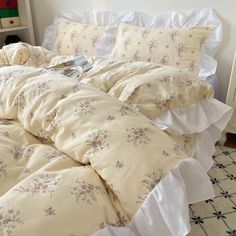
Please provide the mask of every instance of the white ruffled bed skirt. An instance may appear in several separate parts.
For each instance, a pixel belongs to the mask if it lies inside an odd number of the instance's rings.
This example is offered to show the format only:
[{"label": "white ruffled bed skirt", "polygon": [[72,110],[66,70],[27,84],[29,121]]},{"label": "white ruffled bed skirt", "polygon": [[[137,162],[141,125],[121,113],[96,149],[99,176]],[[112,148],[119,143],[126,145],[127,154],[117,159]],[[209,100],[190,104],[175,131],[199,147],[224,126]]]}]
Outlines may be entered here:
[{"label": "white ruffled bed skirt", "polygon": [[[212,156],[215,151],[215,142],[220,139],[221,133],[229,121],[232,114],[232,109],[228,106],[220,102],[213,98],[201,101],[186,108],[182,109],[174,109],[166,113],[153,121],[158,125],[167,130],[165,131],[181,135],[198,133],[195,150],[192,157],[182,161],[165,176],[149,194],[138,211],[133,218],[129,225],[125,227],[117,227],[107,226],[92,236],[182,236],[187,235],[190,231],[189,209],[188,205],[214,197],[214,191],[210,180],[207,173],[213,163]],[[189,125],[185,125],[189,120]]]}]

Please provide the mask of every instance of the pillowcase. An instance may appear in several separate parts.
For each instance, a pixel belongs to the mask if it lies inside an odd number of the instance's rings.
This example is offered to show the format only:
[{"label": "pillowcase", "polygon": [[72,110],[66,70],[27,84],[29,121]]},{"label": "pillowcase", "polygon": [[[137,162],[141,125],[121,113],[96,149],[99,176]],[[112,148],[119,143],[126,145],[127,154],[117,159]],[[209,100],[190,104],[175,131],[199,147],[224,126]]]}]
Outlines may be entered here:
[{"label": "pillowcase", "polygon": [[121,23],[118,29],[118,32],[116,40],[111,56],[118,59],[131,60],[139,60],[158,63],[160,64],[172,66],[182,69],[186,69],[191,72],[198,73],[199,67],[201,46],[212,30],[211,27],[187,28],[163,29],[149,29],[131,25],[125,23]]},{"label": "pillowcase", "polygon": [[208,76],[216,73],[217,62],[214,58],[220,47],[221,46],[223,34],[222,29],[222,23],[216,12],[210,8],[206,8],[204,9],[196,9],[184,11],[174,11],[166,12],[161,14],[155,15],[148,13],[131,11],[120,13],[111,22],[106,28],[104,35],[101,41],[97,45],[96,55],[99,57],[103,57],[107,58],[111,56],[111,53],[115,43],[117,35],[118,28],[121,22],[142,27],[149,28],[189,28],[207,26],[212,25],[212,32],[202,45],[200,63],[199,74],[198,74],[200,78],[204,78]]},{"label": "pillowcase", "polygon": [[95,54],[97,41],[98,42],[101,38],[104,32],[104,28],[99,26],[84,24],[73,21],[68,20],[60,16],[56,21],[56,25],[54,42],[53,46],[52,51],[58,54],[67,55],[84,55],[91,56]]}]

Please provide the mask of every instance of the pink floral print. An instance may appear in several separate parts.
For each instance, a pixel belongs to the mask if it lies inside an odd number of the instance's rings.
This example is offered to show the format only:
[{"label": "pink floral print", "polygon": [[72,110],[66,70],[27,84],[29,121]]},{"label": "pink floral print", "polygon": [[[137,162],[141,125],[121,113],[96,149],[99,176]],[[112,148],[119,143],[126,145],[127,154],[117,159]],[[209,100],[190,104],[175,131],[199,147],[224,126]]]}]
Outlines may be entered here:
[{"label": "pink floral print", "polygon": [[124,167],[124,163],[121,161],[117,161],[115,167],[118,169],[120,169]]},{"label": "pink floral print", "polygon": [[49,216],[53,216],[56,215],[56,210],[52,207],[50,207],[44,210],[45,214],[45,217]]},{"label": "pink floral print", "polygon": [[128,45],[132,43],[132,40],[130,38],[126,38],[123,43],[124,48],[127,49]]},{"label": "pink floral print", "polygon": [[104,192],[103,188],[101,186],[97,186],[93,184],[83,181],[81,181],[77,180],[75,186],[74,185],[71,189],[71,193],[75,198],[76,202],[78,202],[82,201],[88,204],[92,204],[92,203],[97,201],[97,195],[99,194],[103,194]]},{"label": "pink floral print", "polygon": [[81,50],[82,51],[80,47],[79,46],[75,46],[73,49],[73,54],[77,56],[77,55],[81,55],[82,54]]},{"label": "pink floral print", "polygon": [[96,47],[96,43],[97,44],[99,40],[99,36],[98,35],[94,35],[96,36],[93,36],[92,41],[92,46],[95,47]]},{"label": "pink floral print", "polygon": [[191,146],[192,139],[193,138],[187,135],[183,135],[184,139],[184,148],[186,149],[190,146]]},{"label": "pink floral print", "polygon": [[33,179],[32,183],[27,184],[24,186],[22,185],[18,187],[15,191],[23,193],[30,193],[33,195],[31,196],[40,195],[49,195],[51,198],[55,190],[60,184],[61,178],[56,174],[41,174]]},{"label": "pink floral print", "polygon": [[176,48],[177,53],[179,57],[182,57],[183,53],[185,49],[183,44],[181,43],[180,42]]},{"label": "pink floral print", "polygon": [[153,131],[147,128],[127,128],[127,141],[132,143],[136,146],[138,146],[140,144],[146,144],[150,143],[151,140],[149,136],[153,133]]},{"label": "pink floral print", "polygon": [[18,111],[21,116],[24,110],[27,105],[27,104],[24,92],[20,92],[16,99],[17,99],[16,106],[17,108],[18,106]]},{"label": "pink floral print", "polygon": [[165,151],[161,151],[163,152],[161,153],[164,158],[166,158],[170,156],[170,155],[167,151],[163,150]]},{"label": "pink floral print", "polygon": [[160,60],[159,63],[163,65],[168,65],[169,59],[168,55],[164,55]]},{"label": "pink floral print", "polygon": [[24,145],[20,147],[15,147],[13,151],[11,151],[12,154],[15,160],[19,160],[18,161],[24,158],[27,160],[29,159],[34,150],[33,148],[29,146]]},{"label": "pink floral print", "polygon": [[124,116],[128,114],[128,113],[133,111],[132,107],[129,106],[125,104],[123,104],[120,110],[122,116]]},{"label": "pink floral print", "polygon": [[54,111],[46,116],[46,122],[50,123],[49,124],[47,130],[47,132],[51,133],[52,132],[56,130],[61,124],[61,112],[60,112],[56,110],[54,110]]},{"label": "pink floral print", "polygon": [[4,137],[9,138],[10,137],[10,133],[7,131],[2,131],[1,133]]},{"label": "pink floral print", "polygon": [[148,194],[152,191],[164,176],[164,171],[161,169],[160,169],[156,172],[154,172],[145,174],[145,178],[141,181],[143,186],[144,186],[145,190],[146,190],[144,196],[139,196],[138,199],[140,199],[136,202],[143,202]]},{"label": "pink floral print", "polygon": [[152,53],[153,49],[157,47],[157,44],[155,40],[150,40],[150,42],[148,44],[149,53]]},{"label": "pink floral print", "polygon": [[25,223],[24,222],[21,216],[21,211],[17,210],[13,208],[13,209],[4,210],[4,208],[2,207],[0,207],[0,235],[3,236],[11,236],[14,232],[15,229],[21,225]]},{"label": "pink floral print", "polygon": [[173,148],[174,153],[179,157],[182,157],[183,155],[183,151],[181,147],[179,145],[175,144]]},{"label": "pink floral print", "polygon": [[176,38],[178,35],[179,35],[177,31],[174,31],[170,32],[170,36],[171,42],[172,40],[175,44]]},{"label": "pink floral print", "polygon": [[65,154],[57,150],[52,150],[48,151],[45,155],[46,156],[48,161],[61,160],[63,160],[67,158]]},{"label": "pink floral print", "polygon": [[94,102],[94,99],[86,99],[84,100],[79,102],[75,105],[75,109],[73,115],[77,116],[81,118],[88,114],[92,114],[95,109],[95,107],[92,103]]},{"label": "pink floral print", "polygon": [[6,171],[7,166],[1,159],[0,161],[0,178],[8,176],[7,175],[7,169]]},{"label": "pink floral print", "polygon": [[115,118],[113,115],[108,115],[107,118],[108,121],[112,121],[116,119]]},{"label": "pink floral print", "polygon": [[107,130],[102,130],[98,129],[92,132],[88,135],[88,140],[86,142],[90,147],[91,149],[87,151],[86,155],[88,156],[92,155],[96,155],[96,153],[97,153],[104,150],[105,149],[109,149],[108,137]]},{"label": "pink floral print", "polygon": [[43,82],[39,82],[33,85],[32,87],[32,91],[33,95],[31,96],[35,97],[39,96],[43,94],[49,89],[50,89],[49,83],[51,82],[49,81],[45,81]]}]

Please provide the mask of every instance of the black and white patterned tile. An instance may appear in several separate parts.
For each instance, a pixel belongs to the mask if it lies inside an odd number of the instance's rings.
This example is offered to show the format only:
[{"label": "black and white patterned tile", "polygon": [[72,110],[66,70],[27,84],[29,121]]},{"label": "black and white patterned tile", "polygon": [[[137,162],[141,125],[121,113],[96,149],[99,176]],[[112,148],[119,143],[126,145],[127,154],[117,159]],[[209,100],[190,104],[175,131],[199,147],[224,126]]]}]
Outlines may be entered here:
[{"label": "black and white patterned tile", "polygon": [[192,228],[189,236],[236,236],[236,149],[218,146],[214,156],[213,157],[214,161],[214,165],[210,170],[208,174],[213,184],[216,195],[216,197],[202,202],[190,205],[190,212],[191,226]]}]

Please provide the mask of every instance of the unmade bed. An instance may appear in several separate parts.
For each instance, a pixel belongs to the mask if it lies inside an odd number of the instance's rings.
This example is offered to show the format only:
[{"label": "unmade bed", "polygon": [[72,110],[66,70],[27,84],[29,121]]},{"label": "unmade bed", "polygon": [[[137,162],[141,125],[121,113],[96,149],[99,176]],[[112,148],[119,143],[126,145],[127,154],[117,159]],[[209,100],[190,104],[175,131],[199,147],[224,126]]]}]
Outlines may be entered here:
[{"label": "unmade bed", "polygon": [[[104,57],[86,56],[93,68],[77,78],[70,78],[46,68],[73,58],[76,53],[71,53],[50,51],[42,47],[35,47],[22,43],[5,46],[0,52],[0,208],[0,235],[16,236],[21,235],[59,235],[63,236],[92,235],[187,235],[190,229],[188,205],[215,196],[207,172],[212,165],[211,157],[215,150],[215,145],[231,116],[231,108],[215,99],[212,87],[206,82],[199,79],[198,66],[182,58],[184,50],[177,50],[178,61],[170,57],[165,57],[165,63],[157,63],[155,48],[159,45],[152,44],[149,53],[154,53],[152,58],[145,60],[140,58],[141,54],[128,50],[132,41],[121,41],[128,35],[119,38],[119,34],[138,33],[140,37],[151,37],[146,29],[139,29],[129,24],[125,14],[126,23],[120,24],[116,44],[112,51],[114,56]],[[206,38],[212,30],[209,26],[203,29],[192,29],[187,32],[188,37],[197,37],[199,46]],[[176,35],[186,35],[186,31],[164,31],[159,29],[158,34],[167,33],[175,44],[178,39]],[[83,27],[88,30],[90,26],[78,25],[74,22],[68,23],[68,19],[61,19],[57,26]],[[71,50],[58,39],[54,48]],[[111,23],[120,21],[125,15],[115,16]],[[193,52],[198,54],[195,63],[200,63],[200,53]],[[78,36],[73,30],[70,39]],[[131,60],[128,55],[137,56]],[[80,47],[76,45],[78,56]],[[98,48],[97,55],[101,53]],[[59,29],[57,36],[61,33]]]}]

